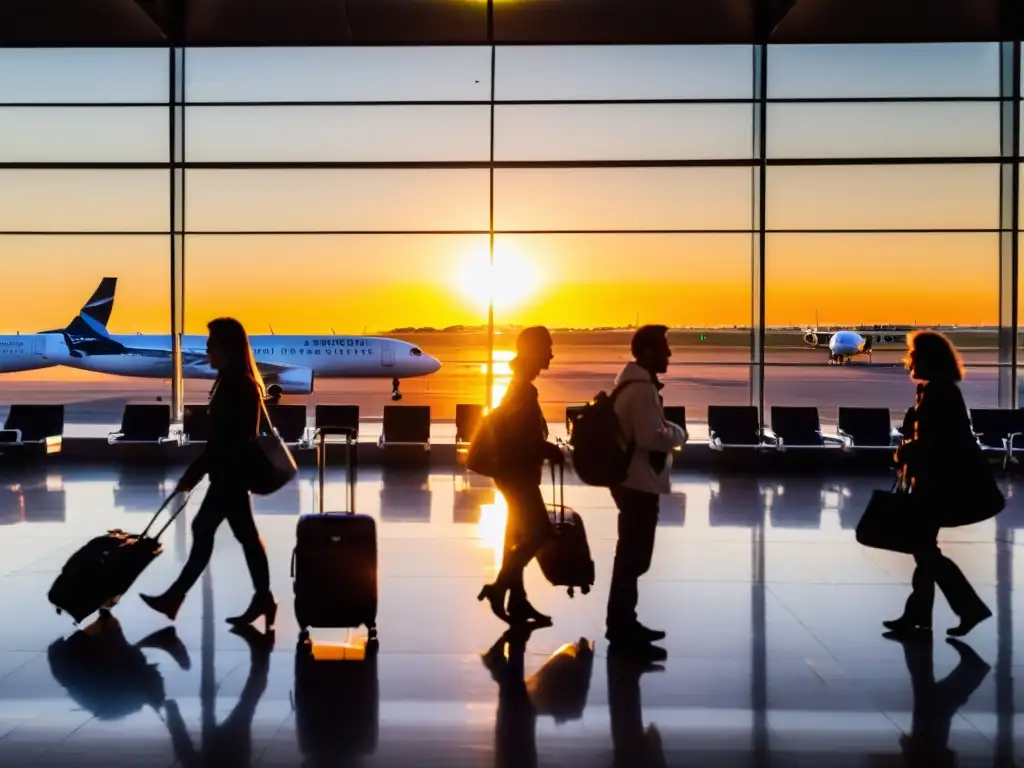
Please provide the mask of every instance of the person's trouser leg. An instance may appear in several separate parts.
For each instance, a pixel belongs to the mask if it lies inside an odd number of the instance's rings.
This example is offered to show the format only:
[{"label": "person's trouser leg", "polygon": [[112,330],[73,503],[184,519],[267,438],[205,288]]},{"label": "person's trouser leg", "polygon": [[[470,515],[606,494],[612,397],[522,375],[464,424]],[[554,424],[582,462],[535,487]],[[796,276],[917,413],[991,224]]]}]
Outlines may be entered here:
[{"label": "person's trouser leg", "polygon": [[989,609],[974,589],[961,570],[953,561],[944,555],[936,548],[937,555],[934,568],[934,578],[953,610],[960,618],[967,618],[981,614],[985,614]]},{"label": "person's trouser leg", "polygon": [[216,485],[211,484],[191,525],[193,537],[192,545],[186,562],[176,580],[169,589],[168,593],[183,598],[199,578],[211,559],[217,530],[226,515],[226,509],[224,489]]},{"label": "person's trouser leg", "polygon": [[523,571],[547,540],[550,533],[550,523],[545,502],[539,488],[531,483],[501,489],[508,505],[509,524],[513,526],[511,531],[506,526],[506,535],[502,566],[495,583],[509,588],[513,595],[517,590],[525,597],[523,585]]},{"label": "person's trouser leg", "polygon": [[239,486],[225,493],[226,517],[233,534],[241,545],[256,593],[262,595],[270,592],[270,579],[268,559],[264,545],[256,527],[248,491]]},{"label": "person's trouser leg", "polygon": [[629,630],[637,624],[636,608],[638,601],[638,580],[650,567],[653,552],[659,509],[659,495],[622,488],[612,490],[613,498],[619,510],[618,521],[618,535],[608,602],[607,625],[609,631]]}]

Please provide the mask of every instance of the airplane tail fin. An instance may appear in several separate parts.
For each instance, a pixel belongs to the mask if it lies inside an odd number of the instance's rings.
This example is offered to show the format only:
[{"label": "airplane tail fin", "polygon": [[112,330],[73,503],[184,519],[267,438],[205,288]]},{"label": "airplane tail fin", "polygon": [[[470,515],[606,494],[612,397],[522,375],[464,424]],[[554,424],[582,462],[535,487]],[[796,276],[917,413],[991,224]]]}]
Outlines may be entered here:
[{"label": "airplane tail fin", "polygon": [[93,335],[108,336],[107,327],[114,305],[115,294],[117,281],[117,277],[105,277],[89,299],[65,330],[88,336]]},{"label": "airplane tail fin", "polygon": [[86,304],[82,307],[81,314],[90,318],[105,330],[110,318],[113,308],[117,281],[117,277],[104,277]]}]

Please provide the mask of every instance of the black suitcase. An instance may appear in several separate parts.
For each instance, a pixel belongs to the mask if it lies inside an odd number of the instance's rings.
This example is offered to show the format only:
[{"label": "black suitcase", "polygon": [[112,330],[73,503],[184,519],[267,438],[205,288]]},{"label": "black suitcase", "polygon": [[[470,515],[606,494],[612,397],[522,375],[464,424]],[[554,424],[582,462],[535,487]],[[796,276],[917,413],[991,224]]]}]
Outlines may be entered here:
[{"label": "black suitcase", "polygon": [[68,612],[77,624],[96,611],[111,609],[151,562],[162,553],[161,536],[187,504],[188,494],[165,523],[151,538],[148,533],[173,498],[173,494],[165,500],[141,534],[131,534],[119,529],[112,530],[91,540],[70,557],[48,592],[48,599],[56,608],[58,613]]},{"label": "black suitcase", "polygon": [[553,529],[553,535],[537,554],[537,561],[544,575],[552,585],[568,587],[567,591],[570,597],[574,596],[575,589],[579,588],[582,594],[588,594],[595,580],[595,570],[582,518],[574,511],[564,506],[564,466],[560,465],[559,480],[555,482],[555,469],[552,465],[552,482],[555,487],[554,504],[550,505],[549,514]]},{"label": "black suitcase", "polygon": [[[378,600],[377,551],[376,525],[372,517],[355,513],[354,429],[339,427],[324,427],[317,431],[319,512],[300,516],[296,531],[296,543],[292,559],[295,616],[300,629],[300,640],[308,639],[308,628],[353,628],[366,625],[371,643],[376,643],[376,621]],[[345,436],[348,501],[348,512],[324,512],[324,495],[326,456],[326,438],[330,435]]]}]

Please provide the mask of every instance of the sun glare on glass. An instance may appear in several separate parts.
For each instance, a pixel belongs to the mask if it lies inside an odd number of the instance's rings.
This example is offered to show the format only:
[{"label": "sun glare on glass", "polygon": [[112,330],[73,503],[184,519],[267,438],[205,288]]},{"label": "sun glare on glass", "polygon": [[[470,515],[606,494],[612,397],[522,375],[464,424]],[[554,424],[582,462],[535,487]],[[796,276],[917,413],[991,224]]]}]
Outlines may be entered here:
[{"label": "sun glare on glass", "polygon": [[510,246],[496,246],[492,274],[488,250],[475,251],[466,259],[458,273],[458,287],[462,294],[477,306],[486,310],[493,297],[494,309],[507,309],[517,306],[532,297],[537,289],[539,281],[533,266]]}]

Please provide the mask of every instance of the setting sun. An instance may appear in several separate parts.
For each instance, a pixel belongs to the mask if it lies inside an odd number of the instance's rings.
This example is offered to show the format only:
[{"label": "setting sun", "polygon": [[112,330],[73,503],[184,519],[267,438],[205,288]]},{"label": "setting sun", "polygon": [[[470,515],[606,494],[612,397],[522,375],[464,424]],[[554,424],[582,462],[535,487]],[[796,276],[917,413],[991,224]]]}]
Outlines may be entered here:
[{"label": "setting sun", "polygon": [[531,264],[512,248],[506,245],[495,245],[493,276],[489,263],[489,254],[486,249],[472,253],[459,270],[458,277],[459,290],[478,307],[487,308],[493,294],[493,301],[496,309],[515,307],[531,297],[537,291],[538,281],[536,272]]}]

